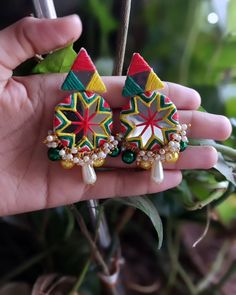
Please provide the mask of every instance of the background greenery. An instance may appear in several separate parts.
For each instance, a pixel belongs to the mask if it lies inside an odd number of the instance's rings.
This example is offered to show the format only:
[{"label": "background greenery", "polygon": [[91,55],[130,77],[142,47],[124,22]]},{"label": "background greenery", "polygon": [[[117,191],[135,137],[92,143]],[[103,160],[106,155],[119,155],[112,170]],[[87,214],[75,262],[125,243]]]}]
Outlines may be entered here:
[{"label": "background greenery", "polygon": [[[216,0],[144,0],[133,1],[125,63],[125,70],[134,51],[140,52],[150,63],[162,79],[190,86],[197,89],[202,97],[202,111],[225,114],[230,118],[234,128],[232,136],[227,142],[219,143],[207,140],[191,142],[196,145],[213,145],[219,150],[219,161],[215,169],[207,171],[184,171],[184,180],[178,188],[143,198],[103,202],[99,209],[105,211],[112,237],[112,246],[105,251],[98,248],[105,264],[109,267],[120,260],[121,255],[116,256],[112,263],[110,258],[121,252],[125,262],[121,267],[120,280],[115,291],[103,284],[99,273],[105,272],[86,234],[90,231],[90,237],[96,242],[97,231],[93,229],[86,202],[77,204],[77,209],[65,207],[2,218],[0,222],[0,294],[30,294],[33,285],[35,294],[39,294],[39,290],[44,290],[46,294],[76,294],[104,294],[119,291],[115,294],[196,294],[236,294],[236,245],[235,241],[236,197],[235,189],[236,97],[236,1]],[[82,37],[74,46],[77,52],[81,45],[86,48],[96,62],[100,72],[108,76],[112,72],[114,53],[117,47],[116,40],[120,14],[120,1],[100,0],[78,1],[67,3],[55,1],[60,16],[75,11],[81,16],[84,29]],[[42,64],[35,67],[33,72],[66,71],[75,57],[71,47],[47,57]],[[2,27],[32,11],[30,1],[22,1],[22,6],[18,9],[18,1],[11,0],[3,5],[1,23]],[[32,61],[17,69],[16,74],[28,74],[36,62]],[[215,11],[220,15],[219,23],[211,24],[206,20],[211,11]],[[196,247],[191,247],[199,238],[203,238]],[[164,236],[161,249],[157,250],[158,245]],[[73,211],[79,223],[75,222]]]}]

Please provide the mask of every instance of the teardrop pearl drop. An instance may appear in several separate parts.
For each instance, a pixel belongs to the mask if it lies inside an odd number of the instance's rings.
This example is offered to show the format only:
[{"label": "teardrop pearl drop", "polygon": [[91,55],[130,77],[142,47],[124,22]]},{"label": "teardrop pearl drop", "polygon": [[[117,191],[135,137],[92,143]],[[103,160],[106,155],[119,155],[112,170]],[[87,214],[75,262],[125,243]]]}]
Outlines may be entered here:
[{"label": "teardrop pearl drop", "polygon": [[152,180],[156,183],[159,184],[164,180],[164,176],[162,162],[159,160],[155,160],[152,166],[151,173]]},{"label": "teardrop pearl drop", "polygon": [[89,184],[94,184],[96,182],[97,176],[96,178],[96,173],[92,165],[88,164],[86,164],[82,166],[82,175],[84,183]]}]

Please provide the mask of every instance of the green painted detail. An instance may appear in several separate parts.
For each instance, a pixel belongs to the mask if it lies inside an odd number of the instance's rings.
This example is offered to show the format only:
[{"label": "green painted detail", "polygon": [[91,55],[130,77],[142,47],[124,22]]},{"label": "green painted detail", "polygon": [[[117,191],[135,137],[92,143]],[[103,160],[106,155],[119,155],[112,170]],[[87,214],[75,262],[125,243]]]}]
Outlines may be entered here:
[{"label": "green painted detail", "polygon": [[180,143],[180,152],[184,151],[187,147],[187,143],[182,141]]},{"label": "green painted detail", "polygon": [[120,156],[119,155],[121,151],[122,150],[118,147],[116,147],[110,154],[109,152],[109,156],[114,157]]},{"label": "green painted detail", "polygon": [[[100,97],[99,95],[95,93],[91,96],[88,96],[86,92],[86,91],[79,93],[80,95],[81,93],[82,98],[85,103],[85,104],[89,104],[91,103]],[[79,95],[78,98],[79,99],[80,99]]]},{"label": "green painted detail", "polygon": [[108,136],[96,135],[98,136],[94,136],[94,147],[99,147],[100,146],[99,142],[102,140],[106,140],[107,142]]},{"label": "green painted detail", "polygon": [[127,150],[123,152],[122,157],[123,162],[128,163],[126,164],[130,164],[132,163],[136,160],[136,156],[135,152],[134,152],[131,150]]},{"label": "green painted detail", "polygon": [[62,85],[61,89],[66,91],[69,90],[69,91],[74,90],[81,91],[85,91],[85,88],[83,84],[81,83],[73,72],[74,71],[70,71],[67,76],[63,84]]},{"label": "green painted detail", "polygon": [[57,161],[61,159],[60,155],[59,154],[60,150],[59,150],[56,148],[51,148],[49,149],[48,150],[48,158],[52,161]]},{"label": "green painted detail", "polygon": [[89,140],[85,140],[83,143],[78,145],[77,147],[81,149],[84,147],[87,147],[91,150],[93,150],[94,147],[93,146]]},{"label": "green painted detail", "polygon": [[66,126],[67,122],[61,113],[60,110],[56,110],[55,116],[58,118],[61,123],[56,129],[55,127],[55,131],[60,130],[61,130]]},{"label": "green painted detail", "polygon": [[71,148],[75,145],[74,141],[74,137],[72,135],[66,134],[68,135],[60,135],[58,136],[61,141],[65,140],[63,141],[67,141],[70,143],[67,145],[70,149]]},{"label": "green painted detail", "polygon": [[158,93],[154,91],[153,93],[152,91],[152,95],[149,97],[146,96],[145,93],[140,93],[139,95],[142,100],[147,103],[148,103],[154,99],[156,99],[156,97],[158,94]]},{"label": "green painted detail", "polygon": [[130,112],[134,112],[135,111],[135,107],[136,97],[131,97],[129,103],[129,108],[127,109],[123,109],[121,112],[121,114],[130,114]]},{"label": "green painted detail", "polygon": [[105,112],[111,112],[111,110],[109,106],[106,107],[105,105],[106,103],[105,99],[102,97],[100,97],[99,104],[99,110]]},{"label": "green painted detail", "polygon": [[122,95],[126,97],[131,96],[133,96],[141,93],[144,92],[144,89],[143,89],[136,83],[135,82],[130,76],[128,76],[125,83],[125,87],[123,88]]},{"label": "green painted detail", "polygon": [[169,101],[171,102],[165,102],[165,100],[166,96],[162,95],[160,95],[160,105],[162,108],[172,105],[174,106],[173,102]]},{"label": "green painted detail", "polygon": [[126,122],[121,119],[121,123],[124,127],[125,133],[124,132],[124,137],[127,137],[129,133],[133,130],[131,125],[130,125]]},{"label": "green painted detail", "polygon": [[[111,127],[112,121],[113,123],[112,117],[104,123],[105,130],[109,136],[111,133]],[[111,114],[112,116],[112,113]]]},{"label": "green painted detail", "polygon": [[156,138],[150,142],[150,144],[145,146],[145,150],[153,150],[153,148],[155,145],[159,145],[157,146],[162,147],[162,142],[160,141]]},{"label": "green painted detail", "polygon": [[176,129],[170,129],[172,130],[168,130],[164,132],[165,136],[165,143],[169,142],[171,139],[170,135],[174,133],[176,133]]}]

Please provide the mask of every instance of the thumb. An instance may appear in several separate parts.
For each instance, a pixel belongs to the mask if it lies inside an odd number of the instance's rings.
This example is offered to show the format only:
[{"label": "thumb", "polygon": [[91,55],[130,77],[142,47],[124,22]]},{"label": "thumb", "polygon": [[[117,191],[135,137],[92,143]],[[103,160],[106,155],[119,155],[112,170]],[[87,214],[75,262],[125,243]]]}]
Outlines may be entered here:
[{"label": "thumb", "polygon": [[24,61],[32,57],[36,54],[43,54],[56,49],[63,47],[77,39],[80,35],[82,31],[82,25],[80,19],[77,15],[73,15],[56,19],[40,19],[29,17],[24,18],[12,25],[0,31],[0,80],[7,80],[12,74],[12,70]]}]

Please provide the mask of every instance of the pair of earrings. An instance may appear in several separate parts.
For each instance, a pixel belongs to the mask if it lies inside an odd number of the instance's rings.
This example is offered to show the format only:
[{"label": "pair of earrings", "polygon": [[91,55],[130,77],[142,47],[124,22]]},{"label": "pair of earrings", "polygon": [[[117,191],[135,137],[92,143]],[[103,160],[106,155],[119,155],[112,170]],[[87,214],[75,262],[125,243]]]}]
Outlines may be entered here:
[{"label": "pair of earrings", "polygon": [[116,135],[112,135],[112,110],[103,97],[96,93],[106,93],[106,88],[86,50],[82,47],[62,86],[62,90],[74,92],[59,103],[55,108],[53,131],[49,131],[44,143],[49,147],[48,154],[49,159],[53,161],[59,160],[63,168],[70,169],[76,165],[81,166],[83,179],[86,184],[94,184],[96,180],[96,174],[94,168],[101,167],[108,155],[114,157],[120,154],[123,162],[130,164],[136,161],[138,167],[145,169],[151,169],[151,177],[157,183],[162,183],[164,176],[162,162],[176,162],[181,151],[185,150],[188,140],[186,136],[187,124],[179,125],[177,110],[171,99],[156,91],[164,87],[162,82],[147,63],[138,53],[134,54],[129,67],[125,84],[122,95],[130,98],[127,105],[123,107],[120,115],[121,125],[121,132]]}]

